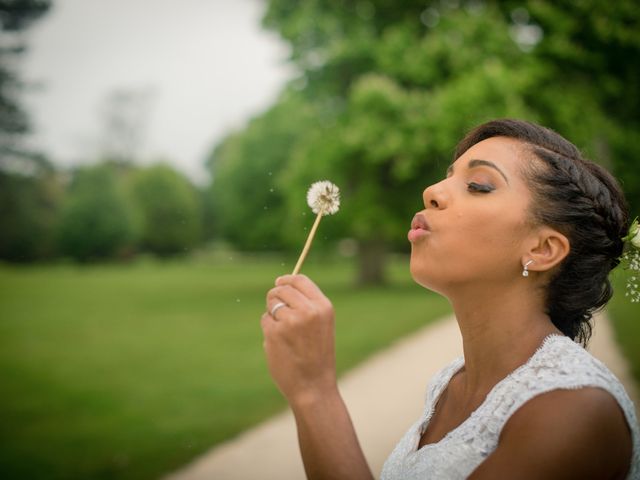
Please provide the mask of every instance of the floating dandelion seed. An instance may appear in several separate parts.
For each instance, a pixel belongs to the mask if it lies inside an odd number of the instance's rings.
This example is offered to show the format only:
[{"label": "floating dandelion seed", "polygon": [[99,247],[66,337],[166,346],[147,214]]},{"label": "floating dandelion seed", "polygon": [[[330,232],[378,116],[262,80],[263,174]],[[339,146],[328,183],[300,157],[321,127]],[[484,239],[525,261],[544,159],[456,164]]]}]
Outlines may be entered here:
[{"label": "floating dandelion seed", "polygon": [[302,252],[294,269],[293,274],[298,274],[305,258],[308,252],[322,216],[336,213],[339,209],[340,204],[339,189],[336,185],[328,181],[320,181],[312,184],[307,193],[307,203],[312,210],[317,216],[308,237]]}]

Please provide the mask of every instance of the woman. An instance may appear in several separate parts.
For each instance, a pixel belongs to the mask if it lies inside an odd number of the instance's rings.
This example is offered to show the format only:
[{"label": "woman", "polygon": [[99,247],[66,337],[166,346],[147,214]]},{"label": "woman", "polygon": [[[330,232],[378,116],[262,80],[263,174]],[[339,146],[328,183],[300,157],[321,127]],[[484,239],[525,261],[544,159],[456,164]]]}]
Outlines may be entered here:
[{"label": "woman", "polygon": [[[616,182],[604,169],[584,159],[573,145],[549,129],[518,120],[496,120],[477,127],[461,141],[445,179],[423,191],[424,209],[414,216],[408,236],[412,246],[410,270],[415,282],[446,297],[452,305],[462,335],[464,355],[438,373],[429,384],[424,414],[400,441],[383,468],[382,479],[464,478],[481,479],[513,478],[524,479],[640,479],[640,435],[632,403],[616,378],[574,340],[587,344],[592,312],[607,303],[613,293],[607,275],[618,263],[629,221],[626,203]],[[291,406],[296,419],[302,456],[308,478],[372,479],[336,382],[334,363],[334,312],[330,302],[313,282],[301,274],[278,277],[275,287],[267,293],[267,311],[261,319],[269,371]]]}]

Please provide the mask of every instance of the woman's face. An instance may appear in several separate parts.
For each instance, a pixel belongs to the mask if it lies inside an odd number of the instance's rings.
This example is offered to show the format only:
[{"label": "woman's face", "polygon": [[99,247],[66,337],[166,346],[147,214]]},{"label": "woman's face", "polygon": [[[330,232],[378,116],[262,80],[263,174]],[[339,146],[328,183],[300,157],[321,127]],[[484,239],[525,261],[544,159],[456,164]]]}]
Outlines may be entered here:
[{"label": "woman's face", "polygon": [[[425,287],[448,296],[456,287],[473,285],[475,281],[489,287],[511,282],[518,278],[522,271],[523,240],[532,232],[527,220],[527,211],[531,196],[521,172],[523,163],[522,144],[516,140],[504,137],[494,137],[478,143],[469,149],[449,167],[446,178],[438,183],[430,186],[423,192],[424,209],[416,215],[408,236],[412,246],[410,269],[414,280]],[[421,218],[426,222],[426,230],[420,228]]]}]

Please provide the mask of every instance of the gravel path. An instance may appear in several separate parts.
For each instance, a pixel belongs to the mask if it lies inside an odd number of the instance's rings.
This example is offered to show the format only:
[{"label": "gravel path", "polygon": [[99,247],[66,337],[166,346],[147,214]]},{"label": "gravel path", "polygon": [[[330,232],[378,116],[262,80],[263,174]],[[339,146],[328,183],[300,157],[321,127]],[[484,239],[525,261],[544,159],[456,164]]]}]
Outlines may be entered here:
[{"label": "gravel path", "polygon": [[[378,475],[387,456],[408,427],[420,416],[427,382],[434,373],[462,353],[461,337],[454,318],[450,316],[438,321],[371,357],[365,362],[340,378],[340,389],[350,412],[363,449],[374,474]],[[228,442],[213,448],[180,470],[166,477],[165,480],[297,480],[306,478],[299,454],[294,420],[290,411],[285,411]],[[593,355],[602,360],[624,384],[638,411],[640,396],[627,364],[614,341],[612,329],[605,314],[596,319],[593,337],[589,349]]]}]

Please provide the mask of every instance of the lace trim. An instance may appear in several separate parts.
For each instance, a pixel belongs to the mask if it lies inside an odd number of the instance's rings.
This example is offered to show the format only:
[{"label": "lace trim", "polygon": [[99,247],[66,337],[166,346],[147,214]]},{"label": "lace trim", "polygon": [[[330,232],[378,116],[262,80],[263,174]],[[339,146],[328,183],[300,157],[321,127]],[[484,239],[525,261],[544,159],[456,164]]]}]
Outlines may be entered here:
[{"label": "lace trim", "polygon": [[[517,368],[494,386],[480,406],[466,419],[437,442],[428,444],[418,449],[419,441],[433,415],[437,402],[453,376],[464,366],[464,357],[458,357],[434,376],[427,389],[425,407],[421,417],[400,442],[385,465],[383,478],[412,478],[410,472],[432,472],[436,474],[432,478],[440,478],[436,473],[440,471],[444,478],[465,478],[496,448],[502,429],[510,417],[525,403],[540,394],[559,389],[577,389],[587,387],[600,387],[612,394],[622,409],[632,432],[633,450],[630,472],[627,478],[640,480],[640,433],[633,404],[622,385],[606,366],[569,338],[558,334],[551,334],[545,338],[537,350],[525,363]],[[389,470],[396,470],[396,475],[389,475]]]},{"label": "lace trim", "polygon": [[[457,373],[464,367],[464,357],[460,356],[436,375],[430,383],[425,404],[425,409],[422,419],[419,431],[420,437],[424,434],[431,418],[433,416],[437,402],[453,377]],[[568,337],[558,334],[552,333],[545,337],[540,345],[529,359],[501,380],[492,388],[483,402],[459,425],[447,433],[442,439],[437,442],[424,445],[420,450],[436,446],[457,434],[459,430],[463,430],[466,424],[479,417],[484,417],[481,411],[489,401],[495,396],[495,392],[501,388],[501,385],[508,383],[521,372],[527,368],[529,364],[555,337],[567,339]]]}]

